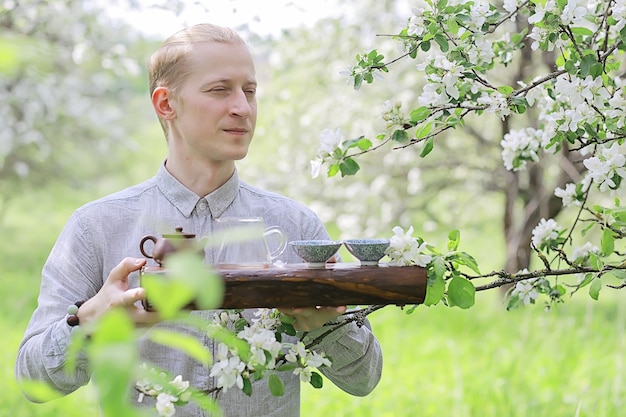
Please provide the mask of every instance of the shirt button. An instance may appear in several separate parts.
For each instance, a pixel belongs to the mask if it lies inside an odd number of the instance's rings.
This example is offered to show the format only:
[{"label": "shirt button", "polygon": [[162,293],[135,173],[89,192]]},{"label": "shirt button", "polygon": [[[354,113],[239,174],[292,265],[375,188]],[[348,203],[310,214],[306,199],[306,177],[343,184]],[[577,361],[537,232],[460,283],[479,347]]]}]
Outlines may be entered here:
[{"label": "shirt button", "polygon": [[205,200],[203,200],[199,202],[197,208],[199,209],[197,210],[203,211],[207,209],[207,204]]}]

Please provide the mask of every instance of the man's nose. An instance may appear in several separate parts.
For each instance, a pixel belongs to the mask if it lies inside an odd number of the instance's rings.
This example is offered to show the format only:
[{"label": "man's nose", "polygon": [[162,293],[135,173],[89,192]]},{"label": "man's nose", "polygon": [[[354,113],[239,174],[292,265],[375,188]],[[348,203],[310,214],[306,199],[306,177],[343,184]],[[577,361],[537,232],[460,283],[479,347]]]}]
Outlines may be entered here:
[{"label": "man's nose", "polygon": [[232,100],[230,104],[230,113],[231,115],[245,118],[250,116],[251,112],[251,103],[245,91],[239,90],[232,96]]}]

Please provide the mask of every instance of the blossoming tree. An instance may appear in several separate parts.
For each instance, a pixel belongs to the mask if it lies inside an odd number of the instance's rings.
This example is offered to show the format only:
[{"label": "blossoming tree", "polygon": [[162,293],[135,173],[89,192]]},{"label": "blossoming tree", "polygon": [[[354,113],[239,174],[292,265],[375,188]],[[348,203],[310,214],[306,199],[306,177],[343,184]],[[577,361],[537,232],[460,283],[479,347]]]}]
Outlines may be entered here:
[{"label": "blossoming tree", "polygon": [[[356,89],[389,71],[391,64],[404,59],[415,59],[426,83],[415,107],[405,111],[401,103],[387,104],[383,116],[388,130],[372,139],[361,136],[345,140],[339,130],[322,131],[319,155],[311,164],[314,178],[325,165],[328,175],[354,175],[359,171],[358,156],[380,150],[390,144],[396,149],[420,146],[422,157],[427,157],[446,131],[463,128],[472,116],[494,114],[511,127],[501,140],[503,165],[510,173],[528,170],[550,155],[564,155],[575,175],[582,173],[580,181],[563,183],[552,191],[561,199],[565,215],[573,211],[567,226],[559,225],[553,217],[541,218],[533,225],[530,245],[541,267],[533,271],[498,271],[487,274],[468,274],[457,269],[458,261],[447,264],[447,269],[437,265],[447,256],[439,253],[429,265],[430,280],[428,302],[449,301],[450,283],[461,282],[467,291],[487,289],[516,283],[508,306],[534,303],[541,293],[546,295],[548,305],[562,300],[563,295],[588,286],[590,295],[596,300],[603,286],[618,288],[624,287],[624,252],[619,247],[624,238],[626,211],[619,199],[623,179],[626,175],[626,159],[623,154],[624,130],[624,83],[620,76],[626,32],[625,5],[622,1],[578,2],[574,0],[524,1],[506,0],[502,6],[482,1],[427,1],[427,8],[416,7],[405,28],[393,37],[404,47],[404,55],[389,62],[376,50],[357,55],[357,64],[348,71]],[[495,75],[498,68],[513,65],[517,56],[530,53],[554,58],[544,73],[534,73],[505,85]],[[517,125],[526,113],[534,115],[529,126]],[[475,287],[472,283],[479,278],[488,279],[487,283]]]}]

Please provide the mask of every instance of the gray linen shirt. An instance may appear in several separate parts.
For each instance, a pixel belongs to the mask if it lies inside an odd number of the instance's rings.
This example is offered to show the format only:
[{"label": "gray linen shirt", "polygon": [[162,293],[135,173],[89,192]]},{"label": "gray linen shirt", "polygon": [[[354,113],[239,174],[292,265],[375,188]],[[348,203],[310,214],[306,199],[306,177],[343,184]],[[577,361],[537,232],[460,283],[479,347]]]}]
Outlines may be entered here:
[{"label": "gray linen shirt", "polygon": [[[329,239],[322,223],[311,210],[288,198],[253,187],[239,180],[237,172],[220,188],[201,198],[181,184],[161,165],[156,176],[140,184],[87,204],[75,211],[66,224],[44,265],[38,305],[32,316],[18,351],[15,369],[17,379],[43,380],[64,393],[69,393],[88,383],[90,377],[86,360],[78,361],[76,374],[71,375],[63,371],[72,329],[65,321],[67,307],[77,300],[91,298],[99,291],[111,270],[125,257],[143,257],[138,247],[142,236],[170,233],[177,227],[201,237],[210,235],[215,227],[215,219],[223,217],[263,217],[266,226],[278,225],[286,232],[288,240],[315,239]],[[316,350],[324,352],[333,359],[332,367],[319,369],[323,374],[344,391],[354,395],[368,395],[381,378],[382,356],[379,344],[366,321],[365,326],[347,325],[323,340]],[[253,395],[248,397],[235,387],[217,396],[218,403],[225,417],[261,416],[294,417],[300,415],[300,380],[288,371],[280,374],[285,384],[285,394],[281,397],[272,396],[264,379],[253,383]],[[176,375],[181,375],[198,389],[212,389],[216,381],[209,376],[210,369],[197,363],[179,351],[141,339],[139,345],[144,359]],[[191,403],[177,409],[176,415],[182,417],[208,415]],[[300,259],[289,248],[278,258],[285,263],[300,263]],[[213,354],[216,348],[213,341],[204,335],[195,334]],[[209,320],[213,317],[214,311],[194,311],[190,313]],[[139,273],[130,274],[131,287],[138,286]],[[204,261],[212,264],[214,253],[207,249]],[[156,326],[183,329],[165,321]],[[142,405],[154,406],[154,399],[144,398]],[[311,341],[317,332],[311,332],[308,337]]]}]

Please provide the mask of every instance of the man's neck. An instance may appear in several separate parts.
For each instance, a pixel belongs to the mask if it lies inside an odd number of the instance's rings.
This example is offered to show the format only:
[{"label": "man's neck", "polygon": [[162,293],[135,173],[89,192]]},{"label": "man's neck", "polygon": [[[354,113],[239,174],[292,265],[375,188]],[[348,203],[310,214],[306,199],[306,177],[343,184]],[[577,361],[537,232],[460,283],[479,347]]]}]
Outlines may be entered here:
[{"label": "man's neck", "polygon": [[173,158],[168,158],[165,164],[167,171],[189,189],[201,197],[208,195],[228,181],[234,173],[235,166],[234,161],[217,162],[209,164],[201,164],[196,161],[186,161],[182,163]]}]

